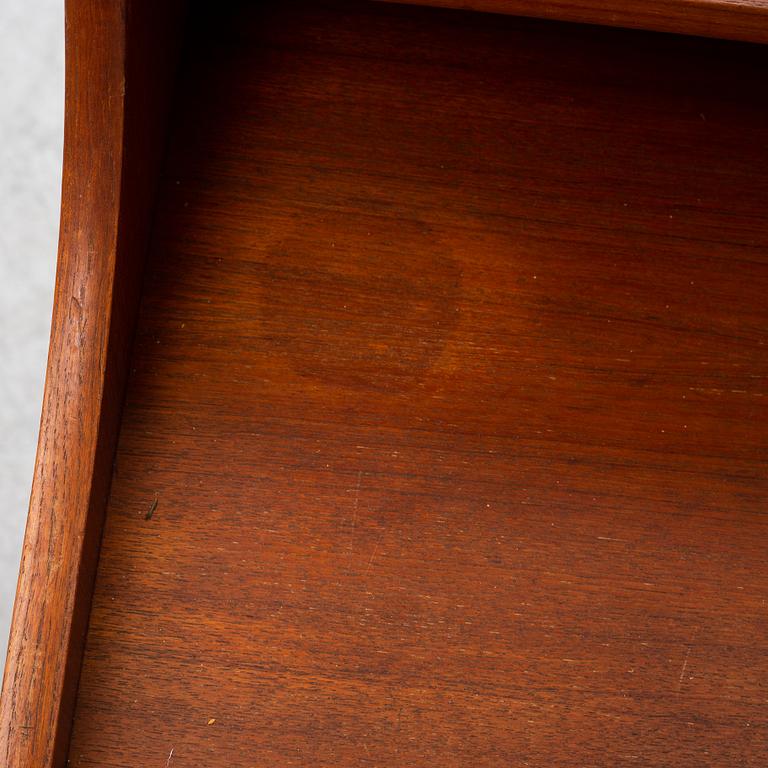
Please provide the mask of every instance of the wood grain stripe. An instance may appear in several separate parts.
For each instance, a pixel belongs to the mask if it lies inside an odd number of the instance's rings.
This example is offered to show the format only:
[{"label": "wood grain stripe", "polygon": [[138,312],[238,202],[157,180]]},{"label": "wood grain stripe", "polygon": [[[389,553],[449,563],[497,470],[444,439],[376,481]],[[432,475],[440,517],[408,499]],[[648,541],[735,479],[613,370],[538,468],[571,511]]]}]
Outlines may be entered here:
[{"label": "wood grain stripe", "polygon": [[768,39],[768,3],[764,0],[619,0],[609,3],[598,0],[548,0],[544,3],[533,0],[397,0],[405,3],[466,9],[576,22],[642,29],[765,43]]}]

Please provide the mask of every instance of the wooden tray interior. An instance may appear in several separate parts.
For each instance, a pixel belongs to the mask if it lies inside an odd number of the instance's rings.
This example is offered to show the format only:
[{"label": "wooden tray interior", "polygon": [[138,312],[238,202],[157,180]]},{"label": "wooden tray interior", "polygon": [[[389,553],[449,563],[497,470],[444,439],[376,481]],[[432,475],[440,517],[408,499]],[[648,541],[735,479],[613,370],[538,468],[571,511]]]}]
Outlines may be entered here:
[{"label": "wooden tray interior", "polygon": [[115,467],[70,752],[70,766],[539,766],[759,766],[766,756],[767,643],[766,506],[768,284],[766,51],[756,46],[433,9],[361,2],[197,5],[190,18]]}]

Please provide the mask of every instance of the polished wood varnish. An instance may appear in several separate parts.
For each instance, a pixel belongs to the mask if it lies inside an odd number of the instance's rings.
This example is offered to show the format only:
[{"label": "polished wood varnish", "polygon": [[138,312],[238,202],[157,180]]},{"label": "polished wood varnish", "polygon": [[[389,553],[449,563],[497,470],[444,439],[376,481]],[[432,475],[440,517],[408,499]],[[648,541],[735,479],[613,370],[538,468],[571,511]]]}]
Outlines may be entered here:
[{"label": "polished wood varnish", "polygon": [[767,642],[766,506],[768,271],[766,109],[756,94],[768,71],[766,50],[729,44],[422,9],[308,3],[204,18],[189,42],[132,365],[70,756],[72,766],[150,766],[215,766],[624,766],[759,766],[766,759]]},{"label": "polished wood varnish", "polygon": [[68,754],[71,768],[429,767],[642,768],[763,768],[768,757],[768,161],[767,47],[454,10],[351,1],[192,4],[172,104],[171,127],[153,224]]}]

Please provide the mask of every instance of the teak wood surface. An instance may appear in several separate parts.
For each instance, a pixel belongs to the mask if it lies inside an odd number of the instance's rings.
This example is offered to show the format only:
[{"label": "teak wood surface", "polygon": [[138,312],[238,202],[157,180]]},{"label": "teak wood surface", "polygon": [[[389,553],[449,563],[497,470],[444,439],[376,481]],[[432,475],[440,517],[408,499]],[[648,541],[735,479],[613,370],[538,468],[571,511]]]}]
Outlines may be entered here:
[{"label": "teak wood surface", "polygon": [[[60,260],[40,447],[0,715],[0,764],[9,768],[336,766],[761,766],[768,755],[768,421],[768,108],[763,97],[768,50],[760,46],[548,22],[464,11],[360,2],[192,3],[185,27],[170,4],[68,0],[66,147]],[[185,48],[173,97],[166,93],[176,35],[185,28]],[[167,158],[160,162],[164,106],[173,105]],[[139,287],[150,221],[148,268]]]}]

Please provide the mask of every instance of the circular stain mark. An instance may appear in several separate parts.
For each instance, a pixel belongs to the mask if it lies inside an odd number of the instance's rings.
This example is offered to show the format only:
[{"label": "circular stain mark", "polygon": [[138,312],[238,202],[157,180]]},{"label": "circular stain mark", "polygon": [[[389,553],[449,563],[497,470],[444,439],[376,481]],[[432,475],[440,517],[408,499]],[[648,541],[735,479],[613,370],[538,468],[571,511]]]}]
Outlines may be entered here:
[{"label": "circular stain mark", "polygon": [[352,230],[326,221],[303,237],[296,233],[267,247],[264,257],[264,291],[260,304],[263,330],[273,350],[279,351],[299,374],[346,386],[383,389],[407,388],[425,377],[456,326],[461,285],[461,267],[448,254],[446,245],[425,225],[414,222],[361,225]]}]

